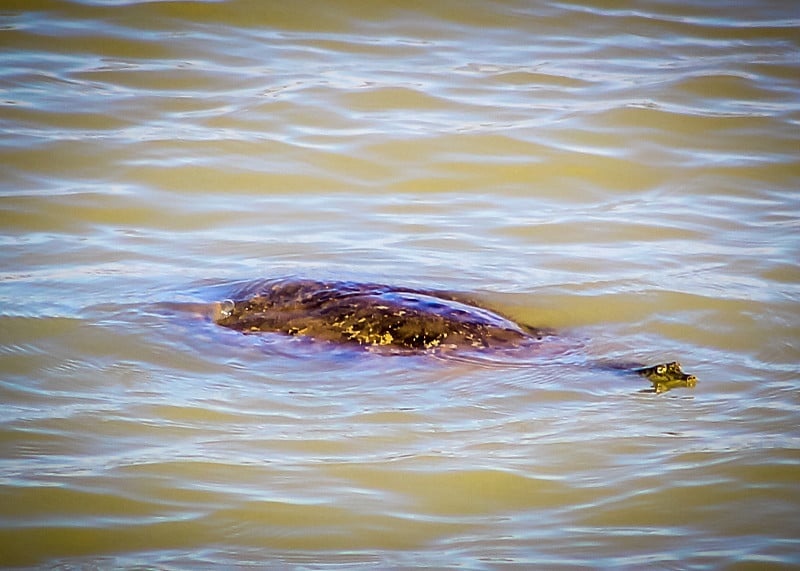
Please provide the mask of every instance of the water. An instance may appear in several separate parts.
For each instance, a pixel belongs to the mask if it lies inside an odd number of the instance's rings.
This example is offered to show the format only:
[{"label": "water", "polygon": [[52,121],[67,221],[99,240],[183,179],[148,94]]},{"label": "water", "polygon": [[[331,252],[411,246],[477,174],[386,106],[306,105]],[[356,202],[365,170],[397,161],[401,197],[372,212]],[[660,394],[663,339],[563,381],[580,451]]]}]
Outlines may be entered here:
[{"label": "water", "polygon": [[[767,569],[800,565],[799,348],[800,12],[794,2],[688,3],[471,3],[75,2],[38,0],[4,5],[0,14],[0,221],[0,566],[31,568],[366,568],[561,569],[584,568]],[[284,276],[363,280],[472,292],[514,319],[564,331],[551,357],[520,364],[364,354],[291,339],[245,337],[192,315],[164,311],[162,303],[219,300],[234,281]],[[696,389],[640,394],[643,382],[587,368],[592,360],[664,361],[676,358],[700,379]]]}]

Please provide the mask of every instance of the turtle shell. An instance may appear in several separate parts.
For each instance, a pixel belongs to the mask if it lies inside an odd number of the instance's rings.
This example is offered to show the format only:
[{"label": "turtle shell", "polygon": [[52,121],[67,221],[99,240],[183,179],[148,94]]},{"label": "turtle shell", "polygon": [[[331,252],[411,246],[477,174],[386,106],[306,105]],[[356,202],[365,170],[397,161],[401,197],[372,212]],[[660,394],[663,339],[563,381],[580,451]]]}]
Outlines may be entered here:
[{"label": "turtle shell", "polygon": [[290,335],[301,335],[325,341],[418,350],[441,348],[460,349],[485,349],[527,346],[540,342],[545,335],[545,331],[524,326],[456,294],[359,282],[283,279],[250,286],[238,292],[234,299],[222,302],[217,320],[219,325],[247,333],[274,332]]}]

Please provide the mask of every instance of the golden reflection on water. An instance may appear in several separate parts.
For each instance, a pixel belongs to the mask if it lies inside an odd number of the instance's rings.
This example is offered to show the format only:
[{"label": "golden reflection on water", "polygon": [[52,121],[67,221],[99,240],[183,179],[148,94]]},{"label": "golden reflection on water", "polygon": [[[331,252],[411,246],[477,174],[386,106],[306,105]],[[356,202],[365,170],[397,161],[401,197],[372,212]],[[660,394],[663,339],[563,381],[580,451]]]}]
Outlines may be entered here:
[{"label": "golden reflection on water", "polygon": [[[798,13],[791,3],[755,2],[715,8],[684,3],[616,7],[605,2],[544,4],[269,3],[234,0],[227,2],[36,2],[3,8],[0,21],[2,263],[0,290],[0,565],[36,567],[449,567],[778,568],[798,563],[798,273]],[[375,281],[470,292],[523,323],[558,328],[563,335],[529,364],[359,354],[292,338],[244,336],[215,327],[200,312],[176,313],[173,305],[223,300],[233,281],[287,276]],[[668,361],[677,358],[701,379],[696,390],[641,395],[641,382],[587,368],[592,360]]]}]

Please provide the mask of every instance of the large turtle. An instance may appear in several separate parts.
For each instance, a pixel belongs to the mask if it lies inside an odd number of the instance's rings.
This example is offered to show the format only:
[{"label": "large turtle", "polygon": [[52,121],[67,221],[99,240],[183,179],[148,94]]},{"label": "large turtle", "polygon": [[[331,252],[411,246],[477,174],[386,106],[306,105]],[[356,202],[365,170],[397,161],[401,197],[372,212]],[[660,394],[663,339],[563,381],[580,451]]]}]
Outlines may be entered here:
[{"label": "large turtle", "polygon": [[[440,291],[428,291],[370,283],[285,278],[251,284],[235,293],[233,298],[215,304],[213,317],[216,324],[245,333],[276,332],[288,335],[299,335],[331,342],[390,349],[394,352],[497,350],[541,346],[554,336],[552,331],[522,325],[488,309],[466,296]],[[684,373],[677,361],[648,367],[632,366],[630,370],[650,380],[656,393],[677,387],[693,387],[697,382],[695,376]]]}]

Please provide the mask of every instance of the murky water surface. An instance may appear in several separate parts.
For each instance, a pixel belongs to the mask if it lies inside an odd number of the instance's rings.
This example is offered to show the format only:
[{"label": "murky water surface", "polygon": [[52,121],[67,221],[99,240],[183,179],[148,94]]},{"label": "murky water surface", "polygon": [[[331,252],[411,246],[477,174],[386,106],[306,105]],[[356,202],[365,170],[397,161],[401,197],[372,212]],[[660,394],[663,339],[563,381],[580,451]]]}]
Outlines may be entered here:
[{"label": "murky water surface", "polygon": [[[0,25],[0,566],[32,568],[496,568],[763,569],[800,566],[800,345],[800,9],[795,2],[443,2],[79,2],[34,0],[3,5]],[[222,300],[237,282],[283,276],[359,280],[469,292],[519,322],[558,329],[562,336],[529,361],[377,355],[280,336],[246,336],[163,304]],[[697,388],[642,394],[643,381],[590,367],[596,361],[658,362],[676,359],[700,379]]]}]

